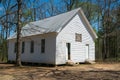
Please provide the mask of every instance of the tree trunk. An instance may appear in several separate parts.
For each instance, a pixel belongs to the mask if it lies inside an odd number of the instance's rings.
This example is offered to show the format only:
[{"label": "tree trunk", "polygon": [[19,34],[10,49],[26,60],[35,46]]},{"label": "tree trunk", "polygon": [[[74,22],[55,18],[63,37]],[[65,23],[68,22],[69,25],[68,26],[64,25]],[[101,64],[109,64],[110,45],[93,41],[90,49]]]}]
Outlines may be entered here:
[{"label": "tree trunk", "polygon": [[21,8],[22,0],[17,0],[18,5],[18,9],[17,16],[18,14],[17,27],[17,48],[16,61],[16,66],[21,66],[21,47],[20,49],[21,43]]}]

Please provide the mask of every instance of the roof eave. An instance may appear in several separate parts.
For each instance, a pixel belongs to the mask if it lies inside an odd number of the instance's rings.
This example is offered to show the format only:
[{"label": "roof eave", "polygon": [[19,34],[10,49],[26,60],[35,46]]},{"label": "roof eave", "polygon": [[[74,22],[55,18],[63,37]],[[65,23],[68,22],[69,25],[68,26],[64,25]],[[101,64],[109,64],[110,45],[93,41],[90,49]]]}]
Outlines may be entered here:
[{"label": "roof eave", "polygon": [[85,19],[84,20],[89,29],[94,41],[97,40],[95,39],[99,37],[97,35],[95,32],[89,22],[84,14],[83,10],[80,8],[79,13],[83,18],[81,19]]}]

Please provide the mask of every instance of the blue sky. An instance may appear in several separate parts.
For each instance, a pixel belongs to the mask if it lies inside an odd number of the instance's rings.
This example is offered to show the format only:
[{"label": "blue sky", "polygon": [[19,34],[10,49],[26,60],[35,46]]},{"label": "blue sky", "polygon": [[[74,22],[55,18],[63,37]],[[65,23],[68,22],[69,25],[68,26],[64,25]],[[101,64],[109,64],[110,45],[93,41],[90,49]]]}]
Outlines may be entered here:
[{"label": "blue sky", "polygon": [[3,8],[1,4],[0,5],[0,14],[1,16],[1,12],[3,11]]},{"label": "blue sky", "polygon": [[[54,4],[58,6],[61,5],[60,3],[61,0],[54,0]],[[4,14],[3,12],[4,12],[3,9],[2,5],[0,4],[0,16]],[[50,1],[50,0],[40,0],[41,1],[41,5],[42,3]],[[92,24],[94,27],[97,28],[98,23],[94,23]],[[96,0],[92,0],[92,2],[96,3]],[[103,0],[100,0],[100,1],[103,1]],[[120,0],[119,0],[119,3],[120,3]],[[33,0],[30,1],[33,1]],[[29,4],[28,5],[29,6]],[[101,5],[103,5],[101,4]],[[39,1],[39,0],[38,1]],[[14,2],[13,2],[14,3]],[[30,6],[31,7],[31,6]]]}]

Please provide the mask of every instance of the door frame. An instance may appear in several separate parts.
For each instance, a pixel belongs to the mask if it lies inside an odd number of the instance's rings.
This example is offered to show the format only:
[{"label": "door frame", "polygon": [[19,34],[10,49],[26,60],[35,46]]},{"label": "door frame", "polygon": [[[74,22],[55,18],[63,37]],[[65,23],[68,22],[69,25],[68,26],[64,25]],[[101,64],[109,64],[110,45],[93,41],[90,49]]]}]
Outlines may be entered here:
[{"label": "door frame", "polygon": [[66,43],[66,48],[67,60],[71,60],[71,43]]},{"label": "door frame", "polygon": [[[89,44],[87,44],[86,43],[85,48],[86,59],[89,59]],[[87,50],[86,51],[86,49],[87,49]]]}]

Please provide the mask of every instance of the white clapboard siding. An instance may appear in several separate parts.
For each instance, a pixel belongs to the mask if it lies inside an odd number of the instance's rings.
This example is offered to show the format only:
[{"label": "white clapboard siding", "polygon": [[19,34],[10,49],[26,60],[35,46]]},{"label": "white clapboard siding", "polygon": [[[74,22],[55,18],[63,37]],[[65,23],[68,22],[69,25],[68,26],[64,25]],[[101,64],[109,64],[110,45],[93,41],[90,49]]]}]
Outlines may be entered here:
[{"label": "white clapboard siding", "polygon": [[[58,15],[48,18],[29,23],[24,26],[21,31],[22,37],[22,41],[26,42],[25,43],[25,49],[23,54],[21,54],[21,61],[24,62],[43,63],[58,65],[59,64],[65,64],[68,59],[68,52],[66,43],[70,43],[71,45],[70,54],[71,52],[71,60],[74,62],[85,62],[86,59],[95,60],[95,45],[94,41],[97,37],[97,36],[91,27],[84,14],[81,8],[77,8],[77,9],[71,11]],[[17,37],[16,32],[15,34],[9,37],[8,40],[8,60],[13,61],[15,61],[16,57],[16,55],[14,52],[14,45],[16,41],[15,42],[16,35]],[[75,37],[75,33],[82,34],[82,42],[76,42]],[[45,39],[45,53],[41,53],[41,39]],[[31,41],[34,41],[34,53],[31,53],[30,51],[30,47]],[[86,51],[89,51],[88,58],[86,56]],[[87,50],[86,47],[86,46],[88,46]]]},{"label": "white clapboard siding", "polygon": [[8,60],[14,61],[16,57],[14,51],[14,42],[16,42],[12,40],[8,42]]},{"label": "white clapboard siding", "polygon": [[[66,53],[66,43],[71,43],[71,60],[74,62],[84,62],[86,59],[85,54],[86,56],[85,52],[85,48],[86,44],[89,44],[89,59],[91,60],[95,60],[95,50],[94,39],[93,41],[92,37],[87,30],[87,29],[84,25],[81,19],[80,20],[80,16],[77,14],[63,29],[58,35],[56,41],[56,64],[62,64],[66,63],[67,57],[68,55]],[[76,42],[75,39],[75,33],[83,34],[82,35],[82,42]]]},{"label": "white clapboard siding", "polygon": [[[33,36],[26,38],[22,39],[25,43],[25,50],[23,54],[21,54],[21,61],[26,62],[31,62],[40,63],[55,64],[55,57],[56,43],[56,36],[57,35],[53,34],[49,35],[51,34],[47,35],[44,34],[39,36]],[[8,50],[9,52],[8,56],[8,60],[13,61],[15,61],[16,57],[16,54],[14,52],[14,46],[15,40],[9,40],[9,46]],[[45,53],[41,53],[41,39],[45,39]],[[30,41],[33,40],[34,42],[34,53],[30,53]],[[45,35],[46,36],[42,36],[44,35]]]}]

